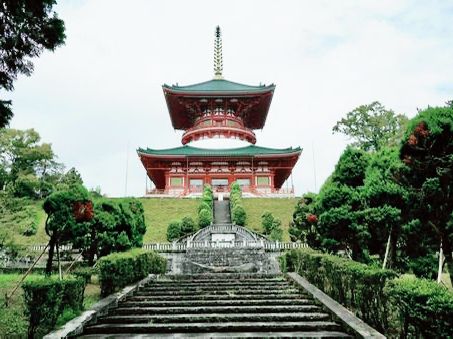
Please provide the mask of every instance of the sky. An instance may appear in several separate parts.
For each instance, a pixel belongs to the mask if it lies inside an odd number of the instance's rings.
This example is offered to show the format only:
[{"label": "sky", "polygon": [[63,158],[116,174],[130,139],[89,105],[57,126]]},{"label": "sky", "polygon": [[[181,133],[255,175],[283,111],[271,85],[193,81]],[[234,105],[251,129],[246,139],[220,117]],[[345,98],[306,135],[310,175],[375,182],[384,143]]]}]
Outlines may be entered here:
[{"label": "sky", "polygon": [[[453,96],[453,0],[427,1],[380,0],[304,1],[230,0],[226,1],[66,0],[58,3],[55,9],[66,25],[66,44],[54,52],[44,52],[40,58],[34,59],[35,69],[31,77],[21,76],[15,83],[15,91],[6,95],[13,101],[15,115],[9,127],[20,129],[34,128],[40,133],[43,142],[50,142],[60,162],[79,171],[88,188],[101,187],[101,192],[109,196],[141,196],[145,194],[146,173],[136,153],[136,148],[168,148],[180,146],[182,132],[173,130],[161,87],[163,83],[185,85],[213,79],[213,51],[215,25],[222,28],[224,76],[227,80],[253,85],[273,83],[277,85],[264,130],[257,131],[257,145],[278,148],[301,146],[303,152],[293,172],[293,180],[297,196],[308,191],[317,191],[333,170],[340,155],[350,140],[340,134],[331,134],[335,123],[356,107],[378,100],[389,109],[413,117],[421,107],[442,105]],[[229,140],[206,140],[193,145],[201,147],[228,147],[240,143]]]}]

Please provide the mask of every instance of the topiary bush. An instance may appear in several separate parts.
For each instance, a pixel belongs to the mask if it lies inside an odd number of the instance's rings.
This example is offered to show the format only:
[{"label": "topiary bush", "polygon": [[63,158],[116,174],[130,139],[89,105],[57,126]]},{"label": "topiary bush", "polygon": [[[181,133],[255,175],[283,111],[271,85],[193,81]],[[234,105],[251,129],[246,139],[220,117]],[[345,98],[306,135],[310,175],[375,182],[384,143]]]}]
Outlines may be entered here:
[{"label": "topiary bush", "polygon": [[135,249],[130,251],[121,253],[113,253],[98,260],[99,280],[101,287],[101,295],[106,296],[127,285],[138,281],[144,278],[149,274],[162,274],[166,272],[167,260],[154,252],[140,249]]},{"label": "topiary bush", "polygon": [[196,225],[194,221],[191,217],[189,217],[185,216],[187,217],[183,217],[181,221],[181,236],[187,235],[192,233],[196,231]]},{"label": "topiary bush", "polygon": [[246,214],[245,210],[242,205],[238,204],[236,204],[232,211],[232,221],[237,225],[244,226],[246,221]]},{"label": "topiary bush", "polygon": [[54,277],[49,277],[42,279],[24,282],[22,286],[24,292],[25,314],[29,321],[28,334],[29,338],[33,338],[36,336],[40,336],[54,329],[59,316],[66,310],[77,314],[83,309],[83,299],[85,286],[85,282],[82,278],[70,277],[60,280]]},{"label": "topiary bush", "polygon": [[233,223],[237,225],[244,226],[246,222],[246,214],[245,210],[242,205],[242,194],[240,186],[237,182],[231,183],[230,192],[230,202],[231,218]]},{"label": "topiary bush", "polygon": [[181,237],[181,222],[177,220],[175,220],[170,222],[167,228],[167,240],[171,242]]},{"label": "topiary bush", "polygon": [[198,221],[199,227],[203,228],[204,227],[209,226],[212,222],[213,221],[212,212],[206,209],[201,209],[199,212],[198,217]]}]

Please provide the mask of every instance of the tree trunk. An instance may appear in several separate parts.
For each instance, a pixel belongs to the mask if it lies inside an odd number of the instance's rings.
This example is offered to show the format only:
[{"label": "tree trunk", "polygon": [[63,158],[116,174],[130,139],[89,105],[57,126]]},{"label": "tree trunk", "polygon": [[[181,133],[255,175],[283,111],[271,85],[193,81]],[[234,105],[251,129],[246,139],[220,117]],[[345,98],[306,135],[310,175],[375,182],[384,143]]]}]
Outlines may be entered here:
[{"label": "tree trunk", "polygon": [[52,235],[49,242],[49,247],[48,258],[46,266],[46,275],[50,276],[52,273],[52,265],[54,253],[54,250],[56,242],[56,237],[53,235]]},{"label": "tree trunk", "polygon": [[441,283],[443,267],[444,267],[444,257],[443,252],[442,243],[441,241],[439,252],[438,270],[438,272],[437,283],[439,284]]},{"label": "tree trunk", "polygon": [[96,253],[97,249],[97,241],[96,232],[94,229],[94,225],[91,234],[91,239],[90,246],[88,252],[88,258],[87,258],[89,266],[93,266],[94,264],[94,257]]},{"label": "tree trunk", "polygon": [[442,246],[444,254],[445,260],[445,264],[446,264],[450,279],[451,284],[453,284],[453,264],[452,249],[453,251],[452,245],[450,241],[446,235],[442,240]]},{"label": "tree trunk", "polygon": [[390,246],[392,235],[392,230],[390,230],[386,247],[385,254],[383,262],[383,264],[382,268],[385,269],[387,265],[388,256],[389,254]]}]

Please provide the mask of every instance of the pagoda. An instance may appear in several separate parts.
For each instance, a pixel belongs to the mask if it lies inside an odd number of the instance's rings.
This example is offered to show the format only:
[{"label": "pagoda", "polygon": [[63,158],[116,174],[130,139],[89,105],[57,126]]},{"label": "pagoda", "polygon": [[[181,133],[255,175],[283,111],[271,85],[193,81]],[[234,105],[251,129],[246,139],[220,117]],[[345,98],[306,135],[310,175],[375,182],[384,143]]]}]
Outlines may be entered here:
[{"label": "pagoda", "polygon": [[[279,149],[256,146],[256,137],[254,130],[263,128],[265,123],[275,88],[273,84],[269,85],[251,86],[229,81],[223,78],[222,42],[220,28],[217,26],[215,34],[214,59],[214,78],[208,81],[187,86],[167,85],[162,86],[172,124],[175,129],[184,131],[181,142],[183,146],[167,149],[137,149],[138,154],[150,179],[156,187],[146,194],[163,194],[171,196],[186,196],[200,194],[204,184],[210,184],[215,192],[228,192],[230,185],[237,181],[245,194],[256,196],[290,195],[294,193],[293,188],[286,190],[281,187],[289,177],[302,151],[300,147]],[[239,139],[250,144],[244,147],[225,149],[209,149],[190,146],[191,141],[218,137]]]}]

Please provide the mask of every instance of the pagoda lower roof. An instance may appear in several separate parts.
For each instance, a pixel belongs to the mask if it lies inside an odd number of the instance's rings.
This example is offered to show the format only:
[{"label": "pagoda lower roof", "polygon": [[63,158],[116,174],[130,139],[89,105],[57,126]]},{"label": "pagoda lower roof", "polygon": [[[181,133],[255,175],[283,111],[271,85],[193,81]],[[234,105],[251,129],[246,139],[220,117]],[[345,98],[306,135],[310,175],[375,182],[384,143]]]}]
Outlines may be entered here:
[{"label": "pagoda lower roof", "polygon": [[170,86],[165,84],[163,86],[164,89],[168,89],[173,92],[186,93],[193,93],[209,95],[216,94],[223,94],[226,96],[237,96],[241,94],[247,94],[245,95],[261,93],[272,91],[275,89],[275,85],[272,84],[267,86],[265,85],[254,86],[238,83],[223,79],[214,79],[212,80],[195,84],[183,86],[174,85]]},{"label": "pagoda lower roof", "polygon": [[300,154],[303,150],[299,147],[294,148],[292,147],[280,149],[263,147],[254,145],[250,145],[245,147],[225,149],[210,149],[200,148],[186,145],[180,147],[165,149],[149,149],[151,148],[144,149],[140,148],[136,151],[141,155],[156,156],[172,156],[195,157],[230,157],[273,156],[291,155]]}]

